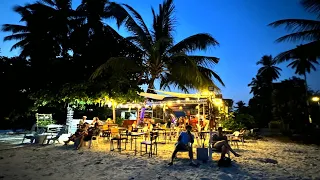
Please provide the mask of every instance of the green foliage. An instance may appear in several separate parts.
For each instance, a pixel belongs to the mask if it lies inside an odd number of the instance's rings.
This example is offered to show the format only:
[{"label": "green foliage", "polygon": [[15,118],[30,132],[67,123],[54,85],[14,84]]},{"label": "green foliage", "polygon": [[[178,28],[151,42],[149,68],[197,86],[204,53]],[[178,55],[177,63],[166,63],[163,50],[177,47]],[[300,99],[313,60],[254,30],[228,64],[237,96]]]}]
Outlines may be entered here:
[{"label": "green foliage", "polygon": [[116,122],[114,122],[120,126],[122,126],[125,119],[124,119],[120,117],[116,117]]},{"label": "green foliage", "polygon": [[244,125],[236,121],[235,118],[228,118],[228,119],[222,122],[222,127],[227,129],[232,130],[234,131],[239,130],[245,127]]},{"label": "green foliage", "polygon": [[255,127],[256,124],[254,119],[253,116],[252,116],[248,114],[238,114],[234,116],[231,114],[226,120],[222,122],[222,126],[225,128],[232,130],[239,130],[243,128],[251,129],[251,128]]},{"label": "green foliage", "polygon": [[51,124],[55,124],[57,122],[54,120],[39,120],[38,122],[38,126],[46,126]]},{"label": "green foliage", "polygon": [[272,129],[281,129],[282,128],[282,124],[284,124],[280,121],[270,121],[269,124],[269,128]]}]

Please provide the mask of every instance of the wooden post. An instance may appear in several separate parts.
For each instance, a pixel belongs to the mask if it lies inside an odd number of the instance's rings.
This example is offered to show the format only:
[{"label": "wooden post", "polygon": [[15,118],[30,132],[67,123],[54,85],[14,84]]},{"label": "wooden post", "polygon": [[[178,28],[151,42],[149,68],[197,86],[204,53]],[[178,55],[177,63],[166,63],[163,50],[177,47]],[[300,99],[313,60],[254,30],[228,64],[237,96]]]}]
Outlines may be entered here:
[{"label": "wooden post", "polygon": [[206,118],[205,117],[205,104],[203,104],[203,122]]},{"label": "wooden post", "polygon": [[198,104],[198,116],[197,114],[198,118],[198,125],[200,125],[200,104]]},{"label": "wooden post", "polygon": [[113,119],[114,123],[116,122],[116,111],[115,108],[116,110],[116,105],[114,101],[112,103]]}]

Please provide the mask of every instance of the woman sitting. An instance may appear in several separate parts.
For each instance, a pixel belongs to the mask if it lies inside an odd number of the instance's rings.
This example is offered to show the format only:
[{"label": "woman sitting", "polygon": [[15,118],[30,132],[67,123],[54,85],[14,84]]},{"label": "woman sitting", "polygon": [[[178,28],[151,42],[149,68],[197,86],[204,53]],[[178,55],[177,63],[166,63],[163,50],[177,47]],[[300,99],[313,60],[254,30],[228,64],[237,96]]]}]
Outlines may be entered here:
[{"label": "woman sitting", "polygon": [[83,140],[85,141],[89,141],[91,140],[93,136],[99,136],[100,132],[99,123],[95,123],[94,126],[94,127],[89,128],[88,131],[87,135],[85,136]]},{"label": "woman sitting", "polygon": [[75,133],[76,134],[71,135],[66,142],[65,140],[64,142],[65,144],[63,145],[67,145],[70,141],[75,142],[78,138],[82,138],[85,134],[86,135],[88,127],[88,124],[86,123],[84,124],[78,129],[77,130]]}]

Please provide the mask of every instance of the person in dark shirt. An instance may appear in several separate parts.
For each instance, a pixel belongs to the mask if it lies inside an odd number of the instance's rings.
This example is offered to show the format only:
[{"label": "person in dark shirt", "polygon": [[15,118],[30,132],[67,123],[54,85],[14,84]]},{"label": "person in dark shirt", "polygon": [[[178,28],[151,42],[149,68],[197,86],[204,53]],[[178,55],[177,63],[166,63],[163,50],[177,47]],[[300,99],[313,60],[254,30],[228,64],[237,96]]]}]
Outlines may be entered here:
[{"label": "person in dark shirt", "polygon": [[219,127],[218,129],[218,133],[216,136],[216,134],[212,137],[213,141],[212,143],[214,148],[218,151],[221,152],[221,159],[224,159],[225,155],[226,154],[230,151],[231,152],[237,157],[241,156],[233,150],[228,143],[227,137],[223,135],[222,128],[223,127]]},{"label": "person in dark shirt", "polygon": [[98,136],[100,134],[99,123],[95,123],[94,127],[89,128],[88,130],[88,134],[84,137],[84,141],[90,141],[93,136]]}]

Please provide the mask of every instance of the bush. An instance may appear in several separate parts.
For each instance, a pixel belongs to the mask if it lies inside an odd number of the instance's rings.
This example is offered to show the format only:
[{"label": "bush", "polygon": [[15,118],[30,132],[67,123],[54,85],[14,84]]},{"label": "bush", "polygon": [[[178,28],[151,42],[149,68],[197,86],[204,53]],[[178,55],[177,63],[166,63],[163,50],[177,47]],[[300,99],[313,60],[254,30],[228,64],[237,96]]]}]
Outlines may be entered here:
[{"label": "bush", "polygon": [[38,126],[46,126],[51,124],[55,124],[57,122],[54,120],[40,120],[42,121],[38,121]]},{"label": "bush", "polygon": [[124,118],[118,117],[116,117],[116,119],[115,123],[119,125],[117,126],[122,126],[124,121]]},{"label": "bush", "polygon": [[239,114],[235,116],[236,117],[231,116],[226,120],[222,122],[222,126],[225,128],[235,131],[238,131],[242,129],[243,128],[250,129],[254,127],[255,127],[255,121],[253,117],[251,115],[247,114]]},{"label": "bush", "polygon": [[282,123],[279,121],[270,121],[269,124],[269,129],[281,129],[282,127]]}]

